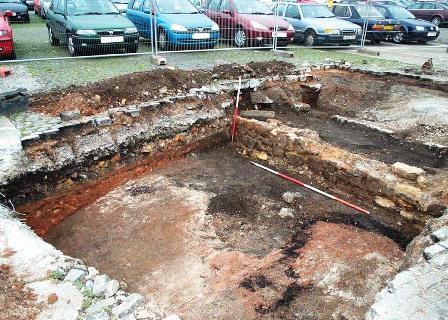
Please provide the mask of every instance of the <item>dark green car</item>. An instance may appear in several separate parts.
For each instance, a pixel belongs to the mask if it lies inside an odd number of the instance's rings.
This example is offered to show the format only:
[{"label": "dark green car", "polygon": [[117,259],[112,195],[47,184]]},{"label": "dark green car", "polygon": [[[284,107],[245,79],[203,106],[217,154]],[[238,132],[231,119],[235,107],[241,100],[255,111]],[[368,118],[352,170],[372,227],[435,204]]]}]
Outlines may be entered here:
[{"label": "dark green car", "polygon": [[53,0],[47,13],[47,24],[49,40],[52,45],[67,44],[70,55],[74,56],[94,52],[103,54],[125,50],[129,53],[135,53],[138,49],[139,34],[134,24],[120,13],[110,0]]}]

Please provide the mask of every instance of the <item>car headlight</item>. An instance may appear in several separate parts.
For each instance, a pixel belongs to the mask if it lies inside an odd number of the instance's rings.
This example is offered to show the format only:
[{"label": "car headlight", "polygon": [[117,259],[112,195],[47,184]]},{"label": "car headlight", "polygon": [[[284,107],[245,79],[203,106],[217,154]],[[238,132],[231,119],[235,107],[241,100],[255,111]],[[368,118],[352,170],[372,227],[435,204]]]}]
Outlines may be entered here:
[{"label": "car headlight", "polygon": [[251,24],[253,28],[258,29],[265,30],[269,30],[266,26],[262,24],[255,21],[250,21],[250,25]]},{"label": "car headlight", "polygon": [[211,30],[214,31],[219,31],[220,30],[218,24],[214,23],[212,26]]},{"label": "car headlight", "polygon": [[1,30],[0,31],[0,36],[5,36],[7,33],[7,31]]},{"label": "car headlight", "polygon": [[437,26],[435,26],[435,31],[439,31],[439,27]]},{"label": "car headlight", "polygon": [[425,28],[422,26],[416,26],[416,31],[424,31]]},{"label": "car headlight", "polygon": [[289,23],[288,30],[289,31],[295,31],[294,27],[290,24]]},{"label": "car headlight", "polygon": [[137,33],[138,31],[136,27],[129,27],[131,28],[126,28],[124,31],[125,34],[128,34]]},{"label": "car headlight", "polygon": [[172,24],[171,26],[171,30],[175,32],[184,32],[188,31],[187,28],[181,25],[177,24]]},{"label": "car headlight", "polygon": [[78,35],[89,36],[93,36],[97,34],[95,30],[77,30],[76,33]]},{"label": "car headlight", "polygon": [[355,30],[356,34],[362,34],[362,30],[363,29],[359,28]]},{"label": "car headlight", "polygon": [[340,30],[338,29],[325,28],[325,31],[324,29],[325,34],[340,34]]}]

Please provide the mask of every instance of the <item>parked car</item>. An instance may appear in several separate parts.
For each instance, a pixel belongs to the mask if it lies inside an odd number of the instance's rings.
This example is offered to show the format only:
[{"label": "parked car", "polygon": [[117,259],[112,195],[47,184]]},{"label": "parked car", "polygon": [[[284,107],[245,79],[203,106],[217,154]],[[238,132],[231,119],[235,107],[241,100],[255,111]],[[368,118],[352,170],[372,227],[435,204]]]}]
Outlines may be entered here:
[{"label": "parked car", "polygon": [[33,0],[22,0],[22,3],[27,6],[28,10],[33,10]]},{"label": "parked car", "polygon": [[[271,9],[262,2],[255,0],[212,0],[202,6],[206,14],[219,25],[222,34],[224,38],[233,39],[234,43],[237,47],[267,45],[272,45],[276,20]],[[278,46],[285,46],[293,42],[295,30],[293,26],[283,19],[277,19],[277,40]]]},{"label": "parked car", "polygon": [[113,3],[116,7],[120,13],[125,15],[127,8],[129,4],[129,0],[112,0]]},{"label": "parked car", "polygon": [[386,19],[375,7],[362,3],[341,3],[334,5],[333,12],[336,17],[352,22],[363,28],[367,16],[368,18],[366,38],[372,42],[377,44],[388,39],[393,37],[396,34],[400,32],[401,25],[399,20],[393,19]]},{"label": "parked car", "polygon": [[372,1],[372,4],[379,4],[396,5],[405,8],[409,6],[414,3],[412,1],[404,0],[376,0]]},{"label": "parked car", "polygon": [[9,19],[12,15],[11,11],[4,12],[0,11],[0,57],[8,59],[15,59],[16,57],[14,49],[13,38],[13,32],[11,27],[9,23]]},{"label": "parked car", "polygon": [[101,53],[125,49],[128,53],[135,53],[138,49],[139,34],[134,24],[125,17],[120,14],[110,0],[53,0],[47,13],[47,24],[49,40],[52,45],[67,44],[70,55],[74,56],[87,53],[100,51]]},{"label": "parked car", "polygon": [[[201,48],[214,48],[218,41],[220,36],[220,31],[218,25],[202,13],[188,0],[155,0],[157,15],[156,24],[158,47],[161,50],[171,50],[184,47]],[[151,0],[131,0],[128,7],[126,14],[129,19],[134,22],[142,37],[151,39],[151,29],[153,29],[153,9]]]},{"label": "parked car", "polygon": [[387,18],[400,20],[401,26],[401,32],[397,34],[391,39],[396,43],[415,41],[423,43],[434,40],[439,36],[440,32],[438,26],[423,20],[418,19],[410,12],[404,8],[396,6],[383,5],[379,4],[374,4],[375,8]]},{"label": "parked car", "polygon": [[351,22],[336,18],[332,12],[327,7],[322,5],[309,3],[303,4],[287,2],[279,2],[277,9],[278,15],[286,19],[295,29],[295,40],[299,42],[304,42],[306,46],[311,46],[325,44],[331,44],[348,45],[356,43],[361,38],[362,32],[362,28]]},{"label": "parked car", "polygon": [[11,16],[8,18],[10,22],[16,21],[19,22],[28,22],[31,20],[30,19],[27,6],[23,4],[21,0],[0,0],[0,11],[11,11]]},{"label": "parked car", "polygon": [[426,2],[418,2],[413,4],[407,8],[412,14],[418,18],[424,20],[429,21],[438,26],[444,24],[448,22],[448,5],[442,4],[443,3],[424,1]]},{"label": "parked car", "polygon": [[48,10],[51,3],[51,0],[33,0],[34,9],[34,13],[44,19],[46,18],[46,13]]}]

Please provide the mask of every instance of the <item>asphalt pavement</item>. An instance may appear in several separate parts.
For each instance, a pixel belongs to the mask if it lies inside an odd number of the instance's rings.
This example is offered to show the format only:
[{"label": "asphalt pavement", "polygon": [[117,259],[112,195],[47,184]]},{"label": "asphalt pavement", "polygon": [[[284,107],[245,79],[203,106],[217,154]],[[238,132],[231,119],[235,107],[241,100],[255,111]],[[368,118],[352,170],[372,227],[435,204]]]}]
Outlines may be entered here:
[{"label": "asphalt pavement", "polygon": [[[434,67],[441,70],[448,70],[448,28],[446,27],[441,28],[441,33],[438,39],[423,45],[415,43],[405,44],[397,44],[385,42],[378,45],[372,45],[366,44],[366,48],[372,53],[378,52],[379,54],[378,58],[402,62],[410,64],[421,65],[430,58],[432,58]],[[358,49],[354,48],[346,48],[344,52],[357,52]]]}]

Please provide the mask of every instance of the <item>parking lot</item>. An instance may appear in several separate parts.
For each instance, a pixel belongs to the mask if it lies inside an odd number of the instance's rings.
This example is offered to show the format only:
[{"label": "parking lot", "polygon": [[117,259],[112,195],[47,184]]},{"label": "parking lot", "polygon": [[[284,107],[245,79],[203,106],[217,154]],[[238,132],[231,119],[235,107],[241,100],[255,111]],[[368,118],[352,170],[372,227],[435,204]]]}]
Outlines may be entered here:
[{"label": "parking lot", "polygon": [[[133,72],[146,71],[157,67],[150,62],[151,46],[149,42],[141,38],[138,53],[142,55],[98,58],[91,56],[86,59],[82,58],[63,60],[42,60],[34,61],[34,59],[61,58],[70,58],[67,47],[63,46],[50,46],[47,30],[44,20],[30,12],[31,23],[12,23],[17,59],[12,65],[15,73],[14,77],[0,79],[0,87],[2,92],[22,87],[32,91],[50,90],[73,85],[79,85]],[[307,63],[320,62],[326,59],[348,61],[354,66],[372,69],[385,70],[395,70],[418,69],[429,58],[433,59],[434,68],[444,75],[448,69],[448,28],[441,28],[441,33],[438,39],[425,45],[411,44],[403,44],[399,45],[383,42],[377,46],[366,42],[367,49],[380,53],[379,57],[365,54],[358,54],[358,46],[309,49],[298,44],[288,45],[288,51],[294,54],[294,58],[287,58],[273,54],[268,47],[248,50],[236,50],[162,53],[167,59],[169,66],[188,69],[205,68],[212,68],[217,65],[228,63],[247,63],[253,61],[284,60],[299,66]]]}]

